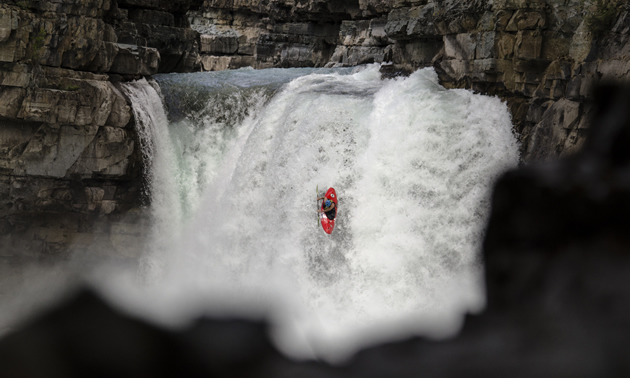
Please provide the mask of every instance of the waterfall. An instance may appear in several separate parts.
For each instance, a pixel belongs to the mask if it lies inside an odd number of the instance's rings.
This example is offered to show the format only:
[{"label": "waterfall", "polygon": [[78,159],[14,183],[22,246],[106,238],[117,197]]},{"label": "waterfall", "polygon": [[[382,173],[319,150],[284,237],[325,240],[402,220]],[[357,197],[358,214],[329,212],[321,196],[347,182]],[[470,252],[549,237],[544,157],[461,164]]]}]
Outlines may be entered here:
[{"label": "waterfall", "polygon": [[151,207],[151,229],[147,238],[149,242],[145,255],[142,260],[145,278],[158,275],[162,267],[158,264],[153,264],[157,261],[150,258],[156,249],[169,250],[174,249],[173,240],[177,237],[182,221],[181,205],[177,197],[177,183],[175,179],[178,173],[177,166],[178,157],[171,141],[168,118],[159,93],[159,87],[152,85],[144,79],[133,82],[121,84],[122,89],[131,101],[140,150],[142,155],[145,176],[147,180],[144,190],[144,195],[150,197]]},{"label": "waterfall", "polygon": [[[197,311],[265,315],[273,322],[273,337],[281,349],[292,356],[339,359],[372,342],[410,333],[443,336],[456,331],[464,313],[482,309],[484,301],[479,254],[492,184],[501,172],[518,164],[518,149],[506,105],[496,98],[441,87],[433,69],[422,69],[406,78],[382,80],[376,65],[357,70],[274,69],[257,71],[244,70],[158,76],[170,118],[168,122],[158,92],[144,81],[124,85],[132,103],[144,154],[149,161],[154,232],[145,257],[147,265],[161,267],[153,280],[144,287],[132,289],[120,282],[107,282],[109,294],[132,310],[162,321],[178,322]],[[327,236],[317,224],[315,188],[322,190],[334,186],[340,199],[335,231]]]}]

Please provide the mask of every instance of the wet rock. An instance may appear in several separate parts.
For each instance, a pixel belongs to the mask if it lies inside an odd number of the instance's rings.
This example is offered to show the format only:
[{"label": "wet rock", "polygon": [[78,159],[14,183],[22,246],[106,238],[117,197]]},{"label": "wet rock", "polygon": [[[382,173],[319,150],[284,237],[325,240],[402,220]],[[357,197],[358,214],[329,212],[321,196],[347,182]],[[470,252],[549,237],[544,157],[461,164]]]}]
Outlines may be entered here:
[{"label": "wet rock", "polygon": [[[199,68],[199,34],[190,28],[185,14],[192,2],[81,0],[59,1],[11,1],[0,4],[0,149],[6,153],[0,160],[0,178],[21,190],[27,187],[41,188],[37,193],[26,191],[16,197],[15,193],[3,197],[0,208],[12,210],[0,218],[3,250],[10,250],[18,255],[33,253],[67,256],[69,246],[79,240],[103,241],[114,252],[109,231],[90,231],[95,225],[120,216],[139,204],[142,181],[138,152],[135,147],[133,128],[127,128],[132,118],[128,101],[108,80],[118,74],[128,78],[134,75],[149,75],[162,71],[191,71]],[[64,230],[59,220],[81,215],[87,231]],[[118,195],[100,198],[100,192],[111,193],[105,187],[112,187]],[[45,189],[54,182],[54,189]],[[47,222],[35,222],[41,218]]]},{"label": "wet rock", "polygon": [[[37,4],[39,13],[17,7],[0,8],[1,15],[0,61],[11,62],[25,62],[49,66],[96,72],[108,72],[119,53],[116,43],[135,45],[134,49],[153,48],[160,54],[167,56],[162,62],[167,66],[162,70],[194,70],[194,64],[190,64],[187,59],[188,55],[198,55],[197,34],[188,28],[187,20],[182,15],[191,3],[185,2],[176,6],[168,3],[154,4],[149,8],[144,8],[124,2],[113,4],[109,1],[80,2],[81,4],[41,2]],[[138,74],[137,67],[130,66],[130,71],[124,74]],[[177,64],[172,64],[173,54],[179,54]],[[117,64],[115,73],[120,73],[121,65]],[[128,56],[127,48],[122,53]]]},{"label": "wet rock", "polygon": [[511,59],[514,55],[514,50],[516,42],[516,36],[511,34],[500,33],[498,41],[495,36],[495,41],[497,41],[498,54],[498,58],[503,59]]},{"label": "wet rock", "polygon": [[[3,182],[8,182],[11,189],[0,201],[0,208],[6,209],[0,216],[2,251],[20,256],[38,254],[65,258],[76,239],[92,240],[90,232],[68,229],[63,221],[78,216],[85,217],[82,221],[87,227],[100,217],[118,216],[138,203],[140,182],[133,183],[132,176],[138,165],[134,149],[134,134],[125,128],[132,117],[126,98],[108,81],[108,76],[59,68],[15,63],[0,65],[0,147],[4,157],[0,161],[0,176]],[[99,199],[108,179],[114,180],[114,185],[136,195],[136,197]]]},{"label": "wet rock", "polygon": [[470,71],[470,65],[468,61],[462,60],[458,60],[454,59],[452,60],[445,60],[440,63],[440,67],[449,78],[451,80],[460,80],[464,78]]},{"label": "wet rock", "polygon": [[422,37],[434,37],[441,34],[435,22],[436,6],[432,3],[416,7],[395,9],[388,14],[388,20],[385,28],[385,32],[390,38],[398,40]]},{"label": "wet rock", "polygon": [[0,43],[4,43],[4,42],[8,41],[13,30],[17,29],[17,20],[16,15],[14,10],[4,8],[6,9],[0,9]]},{"label": "wet rock", "polygon": [[476,59],[484,59],[493,58],[497,55],[495,51],[497,43],[496,42],[496,32],[487,32],[485,33],[479,33],[477,37],[477,41],[475,55]]},{"label": "wet rock", "polygon": [[111,88],[114,98],[112,102],[112,106],[105,125],[109,126],[120,127],[124,127],[128,125],[131,118],[131,110],[125,99],[118,89],[112,86]]}]

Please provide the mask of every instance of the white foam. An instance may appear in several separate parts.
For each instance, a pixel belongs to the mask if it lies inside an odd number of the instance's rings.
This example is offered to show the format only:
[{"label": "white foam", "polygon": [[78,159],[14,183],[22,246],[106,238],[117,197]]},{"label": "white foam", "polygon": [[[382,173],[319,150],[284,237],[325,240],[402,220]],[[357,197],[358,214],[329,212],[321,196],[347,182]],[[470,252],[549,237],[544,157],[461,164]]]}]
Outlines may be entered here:
[{"label": "white foam", "polygon": [[[108,293],[136,311],[163,321],[180,321],[196,311],[252,311],[272,317],[275,339],[282,350],[293,356],[341,359],[367,343],[412,333],[442,336],[455,331],[465,311],[478,311],[484,304],[479,251],[492,183],[502,171],[517,164],[518,151],[507,108],[499,99],[474,94],[465,90],[444,90],[432,69],[423,69],[406,78],[382,81],[376,65],[351,75],[313,74],[292,80],[263,107],[267,99],[262,92],[236,105],[250,114],[231,126],[219,123],[217,113],[197,124],[178,122],[179,132],[170,127],[174,154],[164,157],[177,161],[162,165],[166,170],[178,165],[179,179],[153,162],[153,187],[183,195],[168,194],[154,202],[155,217],[164,217],[161,222],[187,224],[181,235],[167,234],[165,238],[173,242],[166,248],[154,244],[147,263],[163,266],[163,272],[146,287],[135,287],[126,281],[108,282]],[[317,224],[315,186],[323,190],[332,185],[339,195],[339,210],[333,235],[326,235]],[[188,214],[189,221],[177,220],[177,214]],[[182,208],[173,211],[170,201],[176,201]],[[153,159],[157,159],[163,149],[155,149]],[[250,74],[266,75],[262,70]]]},{"label": "white foam", "polygon": [[151,197],[152,225],[151,232],[149,236],[152,248],[172,249],[172,239],[178,235],[179,228],[171,225],[177,225],[183,222],[181,207],[177,199],[178,188],[177,183],[173,178],[178,174],[177,163],[178,156],[171,141],[168,119],[162,103],[162,99],[156,89],[145,80],[145,78],[135,82],[122,84],[122,89],[132,102],[132,108],[146,175],[148,179],[146,193]]}]

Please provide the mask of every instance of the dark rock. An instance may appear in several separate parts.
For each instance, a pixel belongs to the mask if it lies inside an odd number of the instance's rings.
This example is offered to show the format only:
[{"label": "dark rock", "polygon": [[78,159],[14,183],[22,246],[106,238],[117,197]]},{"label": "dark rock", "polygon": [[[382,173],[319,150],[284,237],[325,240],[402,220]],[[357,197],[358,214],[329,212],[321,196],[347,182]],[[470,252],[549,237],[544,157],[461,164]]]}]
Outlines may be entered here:
[{"label": "dark rock", "polygon": [[526,10],[520,9],[515,12],[513,16],[508,23],[505,30],[515,32],[519,30],[531,30],[542,29],[546,27],[546,20],[545,13],[541,11],[533,10]]},{"label": "dark rock", "polygon": [[3,376],[40,377],[82,377],[86,376],[147,377],[171,377],[176,376],[199,377],[212,376],[221,377],[306,376],[323,376],[331,369],[315,363],[298,364],[281,355],[270,343],[266,324],[241,320],[220,320],[200,319],[193,326],[181,331],[168,331],[121,314],[111,308],[91,292],[81,292],[70,301],[35,321],[31,326],[6,337],[0,343],[1,372]]},{"label": "dark rock", "polygon": [[[580,104],[566,99],[562,99],[552,105],[543,113],[541,121],[535,127],[526,153],[525,158],[529,160],[542,160],[559,156],[564,149],[564,145],[571,130],[578,126],[580,118]],[[548,151],[547,146],[551,145],[557,147],[552,151]]]},{"label": "dark rock", "polygon": [[138,45],[132,45],[118,44],[118,53],[110,69],[110,73],[149,75],[157,73],[158,71],[160,60],[160,56],[156,49],[136,46]]},{"label": "dark rock", "polygon": [[417,41],[403,41],[395,44],[393,50],[391,59],[388,59],[385,55],[384,61],[390,60],[399,65],[400,66],[406,66],[407,71],[412,70],[416,67],[423,67],[432,65],[434,62],[436,57],[442,50],[442,45],[441,41],[429,40],[419,40]]},{"label": "dark rock", "polygon": [[175,26],[175,18],[173,14],[168,12],[151,10],[147,9],[131,9],[128,14],[128,19],[133,22],[138,23],[157,25],[166,26]]},{"label": "dark rock", "polygon": [[540,58],[542,49],[542,41],[543,39],[541,33],[535,32],[523,31],[525,32],[518,32],[517,35],[515,45],[515,57],[521,59],[536,59]]},{"label": "dark rock", "polygon": [[233,35],[201,35],[201,53],[220,54],[232,54],[236,52],[239,48],[237,36]]}]

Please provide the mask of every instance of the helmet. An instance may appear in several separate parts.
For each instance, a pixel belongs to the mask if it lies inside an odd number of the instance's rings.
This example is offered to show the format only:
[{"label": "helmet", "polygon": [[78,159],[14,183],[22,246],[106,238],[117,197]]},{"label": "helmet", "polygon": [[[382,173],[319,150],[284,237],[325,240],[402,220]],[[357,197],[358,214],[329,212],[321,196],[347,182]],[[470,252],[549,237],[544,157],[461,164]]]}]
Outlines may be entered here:
[{"label": "helmet", "polygon": [[331,206],[331,202],[330,200],[326,200],[325,203],[325,207],[329,207]]}]

